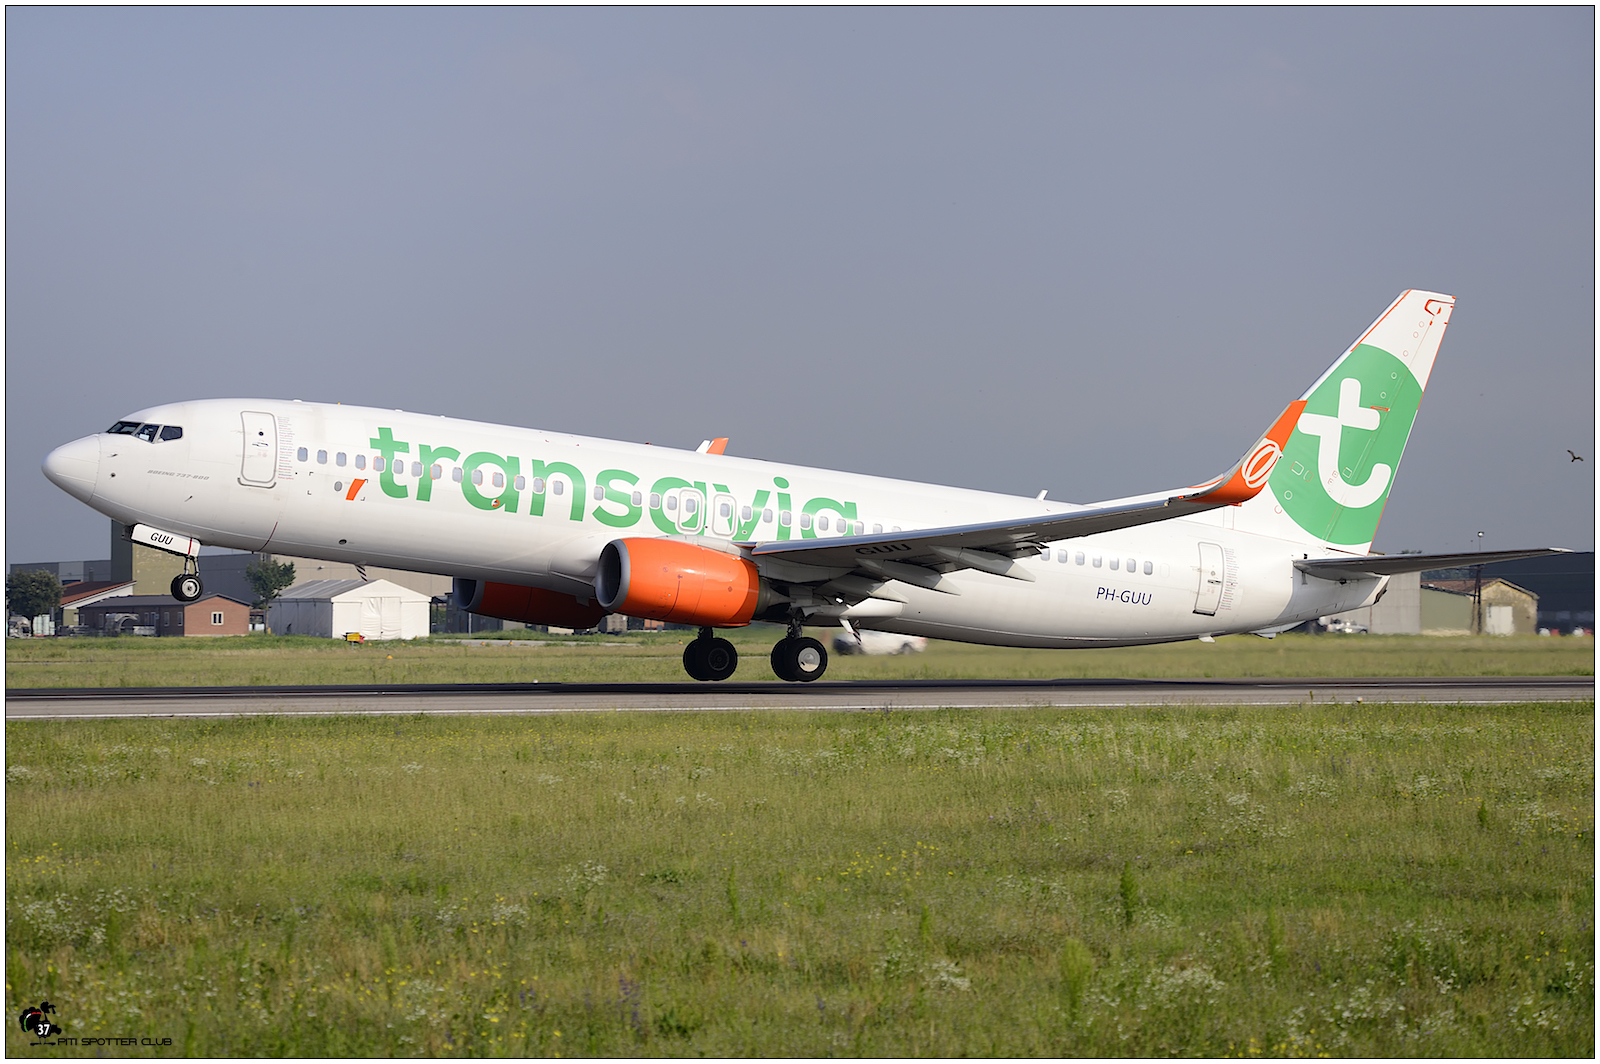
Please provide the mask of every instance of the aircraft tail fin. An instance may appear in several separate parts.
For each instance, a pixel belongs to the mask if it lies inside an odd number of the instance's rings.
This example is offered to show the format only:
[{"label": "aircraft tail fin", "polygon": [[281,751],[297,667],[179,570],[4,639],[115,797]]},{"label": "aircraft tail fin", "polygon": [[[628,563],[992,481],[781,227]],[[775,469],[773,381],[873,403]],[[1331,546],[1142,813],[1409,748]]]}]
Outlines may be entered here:
[{"label": "aircraft tail fin", "polygon": [[[1281,417],[1294,419],[1279,455],[1252,453],[1232,475],[1246,480],[1268,465],[1266,488],[1237,505],[1235,528],[1361,555],[1369,551],[1454,304],[1452,296],[1414,290],[1403,293]],[[1257,450],[1281,433],[1269,432]]]}]

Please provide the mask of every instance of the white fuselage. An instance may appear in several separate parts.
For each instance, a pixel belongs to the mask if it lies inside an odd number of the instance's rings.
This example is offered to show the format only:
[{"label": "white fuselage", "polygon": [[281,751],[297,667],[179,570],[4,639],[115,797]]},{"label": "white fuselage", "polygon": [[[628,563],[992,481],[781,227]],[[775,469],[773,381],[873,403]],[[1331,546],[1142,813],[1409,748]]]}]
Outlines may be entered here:
[{"label": "white fuselage", "polygon": [[[150,525],[215,545],[542,587],[584,598],[591,596],[600,550],[613,538],[675,536],[739,542],[799,540],[962,525],[1076,511],[1071,504],[420,414],[298,401],[222,398],[162,405],[129,415],[129,421],[182,427],[182,438],[154,441],[103,432],[60,449],[80,471],[67,490],[122,523]],[[814,618],[822,624],[840,616],[869,628],[982,643],[1035,647],[1108,646],[1277,629],[1372,601],[1384,579],[1325,580],[1295,570],[1305,545],[1233,529],[1231,506],[1203,514],[1049,544],[1048,556],[1021,560],[1033,582],[968,569],[953,575],[958,595],[897,583],[897,601],[873,599]],[[1220,587],[1207,584],[1206,557],[1222,558]]]}]

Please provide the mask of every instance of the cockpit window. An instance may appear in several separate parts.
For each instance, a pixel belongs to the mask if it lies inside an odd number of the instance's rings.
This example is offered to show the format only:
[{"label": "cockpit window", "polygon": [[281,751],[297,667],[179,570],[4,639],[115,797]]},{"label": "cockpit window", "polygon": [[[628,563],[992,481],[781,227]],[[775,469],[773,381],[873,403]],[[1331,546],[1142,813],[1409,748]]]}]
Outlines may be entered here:
[{"label": "cockpit window", "polygon": [[183,429],[178,426],[169,425],[162,427],[159,438],[164,441],[169,441],[179,439],[183,436]]},{"label": "cockpit window", "polygon": [[135,433],[136,437],[147,442],[153,442],[161,427],[156,424],[143,424]]},{"label": "cockpit window", "polygon": [[134,421],[118,421],[111,428],[107,430],[109,434],[125,434],[129,435],[134,434],[138,429],[141,423]]}]

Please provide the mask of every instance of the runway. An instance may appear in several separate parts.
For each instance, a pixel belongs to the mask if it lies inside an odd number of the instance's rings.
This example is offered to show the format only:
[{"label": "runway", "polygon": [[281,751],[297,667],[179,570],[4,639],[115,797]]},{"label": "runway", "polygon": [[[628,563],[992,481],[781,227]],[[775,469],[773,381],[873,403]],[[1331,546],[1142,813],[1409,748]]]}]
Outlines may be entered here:
[{"label": "runway", "polygon": [[912,711],[933,709],[1050,706],[1088,708],[1139,705],[1298,705],[1306,703],[1495,704],[1526,702],[1594,701],[1594,677],[1471,677],[1465,678],[1125,679],[863,681],[813,684],[737,683],[370,685],[307,687],[259,687],[7,690],[6,721],[154,717],[308,716],[410,714],[539,714],[618,711],[732,711],[745,710]]}]

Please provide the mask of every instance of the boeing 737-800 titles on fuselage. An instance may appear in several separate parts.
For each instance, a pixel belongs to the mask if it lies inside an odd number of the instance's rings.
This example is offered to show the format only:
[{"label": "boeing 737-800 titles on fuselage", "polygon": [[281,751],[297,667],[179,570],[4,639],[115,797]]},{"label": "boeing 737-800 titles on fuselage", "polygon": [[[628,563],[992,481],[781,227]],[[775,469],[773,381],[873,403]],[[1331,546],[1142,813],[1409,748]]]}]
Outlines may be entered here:
[{"label": "boeing 737-800 titles on fuselage", "polygon": [[1241,633],[1276,634],[1308,619],[1374,603],[1392,574],[1544,553],[1372,556],[1369,549],[1454,303],[1449,295],[1405,292],[1301,397],[1290,403],[1229,473],[1201,485],[1084,506],[743,459],[709,445],[688,451],[397,411],[282,400],[214,399],[153,406],[51,452],[43,469],[55,485],[130,528],[133,539],[189,558],[172,591],[181,601],[199,598],[198,547],[204,544],[454,575],[458,605],[484,616],[587,628],[610,612],[699,626],[684,655],[685,669],[697,680],[725,680],[736,670],[737,652],[712,631],[770,619],[790,626],[771,654],[773,671],[783,680],[816,680],[826,670],[826,651],[801,625],[840,625],[1007,646],[1071,648],[1142,644]]}]

